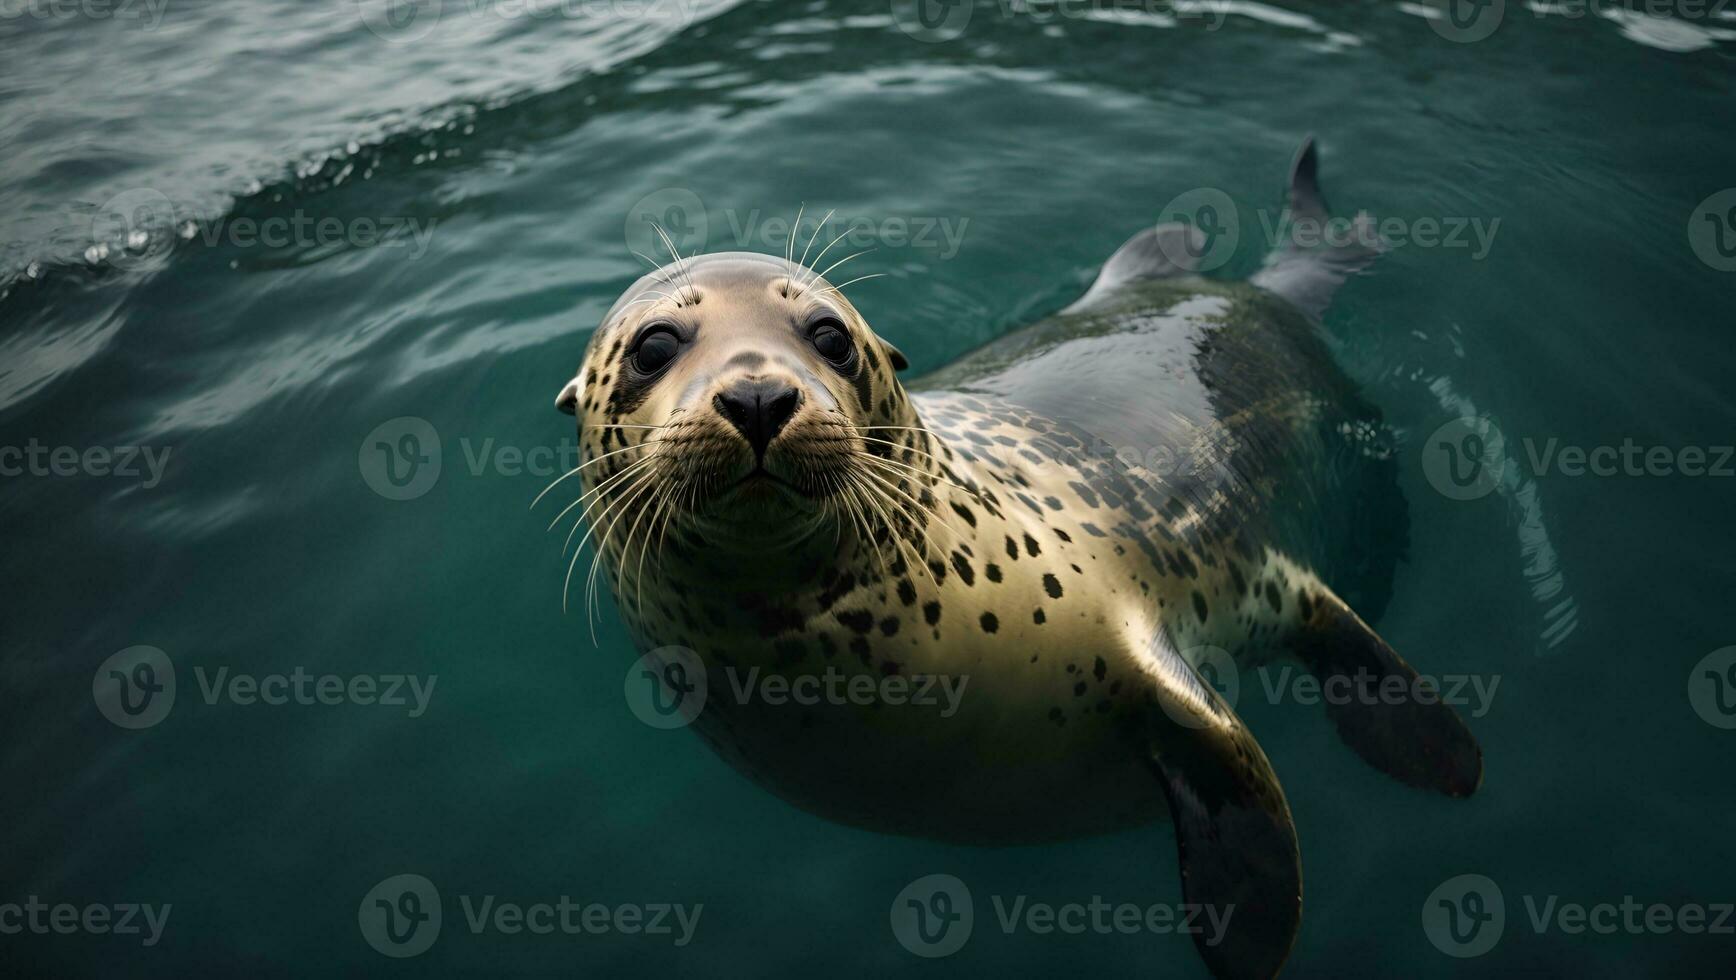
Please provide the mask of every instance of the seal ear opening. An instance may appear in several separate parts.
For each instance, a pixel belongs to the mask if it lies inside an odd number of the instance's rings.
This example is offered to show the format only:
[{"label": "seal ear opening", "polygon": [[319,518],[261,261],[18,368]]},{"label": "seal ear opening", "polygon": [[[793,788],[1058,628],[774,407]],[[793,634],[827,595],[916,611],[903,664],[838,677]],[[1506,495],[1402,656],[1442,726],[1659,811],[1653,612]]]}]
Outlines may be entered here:
[{"label": "seal ear opening", "polygon": [[576,412],[581,382],[581,377],[576,376],[565,385],[555,400],[555,407],[563,413],[576,416]]},{"label": "seal ear opening", "polygon": [[909,361],[905,354],[889,342],[882,340],[882,344],[890,362],[895,371],[902,371],[909,368]]}]

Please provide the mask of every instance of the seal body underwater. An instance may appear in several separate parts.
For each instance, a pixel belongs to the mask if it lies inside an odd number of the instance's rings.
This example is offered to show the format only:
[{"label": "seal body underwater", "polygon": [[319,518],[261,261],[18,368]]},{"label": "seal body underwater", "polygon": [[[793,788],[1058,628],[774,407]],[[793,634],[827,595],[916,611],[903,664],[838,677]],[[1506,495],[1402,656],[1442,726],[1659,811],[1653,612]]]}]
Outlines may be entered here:
[{"label": "seal body underwater", "polygon": [[[1283,790],[1257,740],[1201,672],[1291,657],[1323,679],[1413,684],[1417,675],[1352,609],[1376,615],[1404,546],[1405,513],[1377,415],[1333,362],[1318,321],[1336,286],[1379,252],[1369,235],[1336,247],[1280,249],[1250,282],[1217,282],[1194,273],[1200,233],[1178,224],[1144,230],[1115,252],[1081,300],[906,387],[895,377],[906,361],[821,274],[790,258],[732,252],[676,261],[634,284],[605,318],[556,404],[579,417],[582,491],[574,501],[630,631],[642,650],[689,649],[708,695],[693,727],[730,763],[793,803],[834,820],[871,829],[973,843],[1036,842],[1172,820],[1185,901],[1234,911],[1224,937],[1197,948],[1218,977],[1275,976],[1292,946],[1302,908],[1299,849]],[[1453,709],[1432,699],[1351,698],[1328,709],[1344,741],[1371,764],[1410,785],[1464,797],[1481,782],[1481,751]],[[848,679],[949,678],[964,686],[947,711],[834,697],[801,703],[742,696],[742,678],[793,680],[825,671]],[[1311,141],[1293,166],[1288,206],[1296,220],[1325,220]]]}]

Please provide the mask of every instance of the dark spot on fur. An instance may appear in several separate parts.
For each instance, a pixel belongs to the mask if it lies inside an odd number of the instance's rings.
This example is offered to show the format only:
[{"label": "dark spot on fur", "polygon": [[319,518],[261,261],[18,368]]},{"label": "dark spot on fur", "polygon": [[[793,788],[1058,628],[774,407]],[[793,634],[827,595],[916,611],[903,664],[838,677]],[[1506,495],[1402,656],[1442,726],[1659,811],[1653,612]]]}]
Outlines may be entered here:
[{"label": "dark spot on fur", "polygon": [[1045,591],[1051,598],[1060,599],[1064,593],[1061,585],[1057,578],[1051,573],[1044,573],[1042,580]]},{"label": "dark spot on fur", "polygon": [[923,609],[924,618],[926,623],[931,626],[936,625],[941,617],[942,608],[940,601],[931,601],[924,604]]},{"label": "dark spot on fur", "polygon": [[842,624],[859,634],[866,634],[873,626],[874,622],[872,614],[866,610],[851,610],[835,613],[835,618]]},{"label": "dark spot on fur", "polygon": [[984,612],[980,619],[980,623],[983,630],[987,633],[993,634],[998,631],[998,620],[994,613],[990,612]]},{"label": "dark spot on fur", "polygon": [[917,594],[912,582],[907,578],[899,582],[897,588],[897,593],[900,600],[906,606],[912,605],[916,602]]},{"label": "dark spot on fur", "polygon": [[962,581],[968,586],[974,585],[974,571],[968,560],[962,555],[955,551],[951,556],[953,567]]},{"label": "dark spot on fur", "polygon": [[1192,594],[1192,603],[1197,616],[1202,623],[1206,621],[1208,614],[1208,607],[1205,598],[1199,591],[1195,590]]},{"label": "dark spot on fur", "polygon": [[994,563],[988,563],[985,568],[985,575],[990,582],[998,583],[1002,581],[1002,572],[998,565]]},{"label": "dark spot on fur", "polygon": [[1025,533],[1024,538],[1024,543],[1027,554],[1032,557],[1038,556],[1041,552],[1037,541],[1030,535]]},{"label": "dark spot on fur", "polygon": [[1046,616],[1044,610],[1039,607],[1034,610],[1033,617],[1033,622],[1038,625],[1042,625],[1046,620]]}]

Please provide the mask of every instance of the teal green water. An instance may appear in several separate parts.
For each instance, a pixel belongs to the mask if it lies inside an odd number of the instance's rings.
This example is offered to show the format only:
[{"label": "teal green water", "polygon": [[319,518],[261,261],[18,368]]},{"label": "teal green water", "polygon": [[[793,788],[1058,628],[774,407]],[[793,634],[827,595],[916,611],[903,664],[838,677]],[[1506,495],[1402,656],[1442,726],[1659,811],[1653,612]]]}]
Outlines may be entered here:
[{"label": "teal green water", "polygon": [[[1314,132],[1334,208],[1394,219],[1410,240],[1344,289],[1325,321],[1341,361],[1398,434],[1412,545],[1378,629],[1424,671],[1500,679],[1476,730],[1488,777],[1471,801],[1438,800],[1380,778],[1340,745],[1317,707],[1241,699],[1284,784],[1302,836],[1307,910],[1288,974],[1716,976],[1731,962],[1736,935],[1534,930],[1523,897],[1577,904],[1736,902],[1731,731],[1714,725],[1724,679],[1701,659],[1736,640],[1722,611],[1734,585],[1728,476],[1593,475],[1529,461],[1547,445],[1716,450],[1733,442],[1729,324],[1736,274],[1716,268],[1736,224],[1713,195],[1736,184],[1731,15],[1541,14],[1513,3],[1494,35],[1470,44],[1443,40],[1418,4],[1241,3],[1067,14],[980,5],[959,37],[923,43],[883,4],[700,4],[674,19],[599,15],[597,4],[542,18],[448,0],[438,21],[394,29],[370,6],[170,3],[157,19],[28,14],[0,19],[0,450],[0,627],[0,928],[9,902],[172,904],[158,943],[113,934],[0,932],[7,975],[830,974],[1205,975],[1185,936],[1002,933],[988,896],[1146,904],[1180,901],[1167,827],[1038,848],[963,848],[844,829],[792,809],[728,769],[693,735],[641,725],[621,693],[633,653],[605,596],[594,647],[579,602],[563,615],[561,532],[530,502],[557,471],[527,473],[511,453],[560,448],[572,423],[550,407],[600,316],[642,268],[646,213],[680,226],[686,247],[779,251],[798,208],[858,227],[853,300],[924,371],[1071,301],[1118,244],[1191,190],[1227,195],[1239,242],[1212,275],[1236,278],[1256,270],[1291,152]],[[471,934],[458,896],[517,902],[704,903],[691,943],[640,934]],[[208,702],[200,679],[225,674],[435,675],[426,707]],[[934,872],[959,876],[978,899],[974,935],[953,957],[919,960],[897,943],[887,917],[900,888]],[[427,876],[445,900],[441,937],[420,957],[388,960],[365,941],[357,910],[376,883],[405,872]],[[1435,887],[1463,873],[1488,876],[1506,896],[1507,928],[1489,953],[1458,960],[1430,943],[1422,916]],[[91,694],[110,655],[141,644],[163,650],[177,678],[172,711],[140,731],[112,725]],[[1434,489],[1430,434],[1460,415],[1488,415],[1506,436],[1505,471],[1490,493],[1460,501]],[[426,421],[440,445],[439,474],[395,487],[371,432],[406,415]],[[1427,243],[1429,222],[1494,230],[1485,247]],[[126,476],[88,450],[148,446]]]}]

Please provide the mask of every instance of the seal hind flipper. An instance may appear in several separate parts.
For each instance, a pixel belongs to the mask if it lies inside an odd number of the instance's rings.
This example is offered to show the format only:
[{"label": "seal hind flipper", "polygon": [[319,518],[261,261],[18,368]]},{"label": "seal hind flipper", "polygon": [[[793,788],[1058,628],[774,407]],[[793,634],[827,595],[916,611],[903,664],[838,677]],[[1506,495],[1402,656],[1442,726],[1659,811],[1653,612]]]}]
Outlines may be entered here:
[{"label": "seal hind flipper", "polygon": [[[1354,696],[1326,699],[1328,714],[1343,740],[1369,764],[1404,783],[1455,797],[1468,797],[1479,787],[1482,777],[1482,755],[1478,743],[1454,708],[1440,699],[1440,691],[1418,697],[1418,673],[1338,597],[1321,585],[1310,599],[1301,623],[1292,635],[1289,647],[1324,684],[1331,677],[1345,677],[1358,693]],[[1389,699],[1379,693],[1394,678],[1402,678],[1405,695]]]},{"label": "seal hind flipper", "polygon": [[1206,250],[1205,236],[1195,226],[1179,223],[1165,223],[1141,231],[1131,237],[1109,257],[1085,295],[1060,312],[1065,313],[1080,312],[1120,289],[1134,283],[1189,275],[1197,272],[1199,256]]},{"label": "seal hind flipper", "polygon": [[1148,738],[1150,765],[1162,785],[1174,822],[1184,901],[1223,924],[1222,932],[1195,931],[1195,946],[1216,978],[1268,978],[1277,976],[1293,945],[1301,917],[1301,869],[1296,831],[1285,796],[1266,756],[1238,716],[1161,641],[1154,652],[1163,663],[1180,669],[1159,670],[1170,682],[1157,685],[1161,711],[1154,711]]},{"label": "seal hind flipper", "polygon": [[[1292,166],[1288,194],[1288,226],[1291,230],[1287,243],[1267,257],[1266,266],[1249,281],[1282,297],[1317,319],[1323,314],[1336,290],[1348,276],[1368,267],[1386,248],[1370,215],[1362,211],[1345,227],[1334,226],[1318,182],[1318,154],[1313,136],[1305,138]],[[1304,246],[1297,239],[1306,238],[1311,244]]]}]

